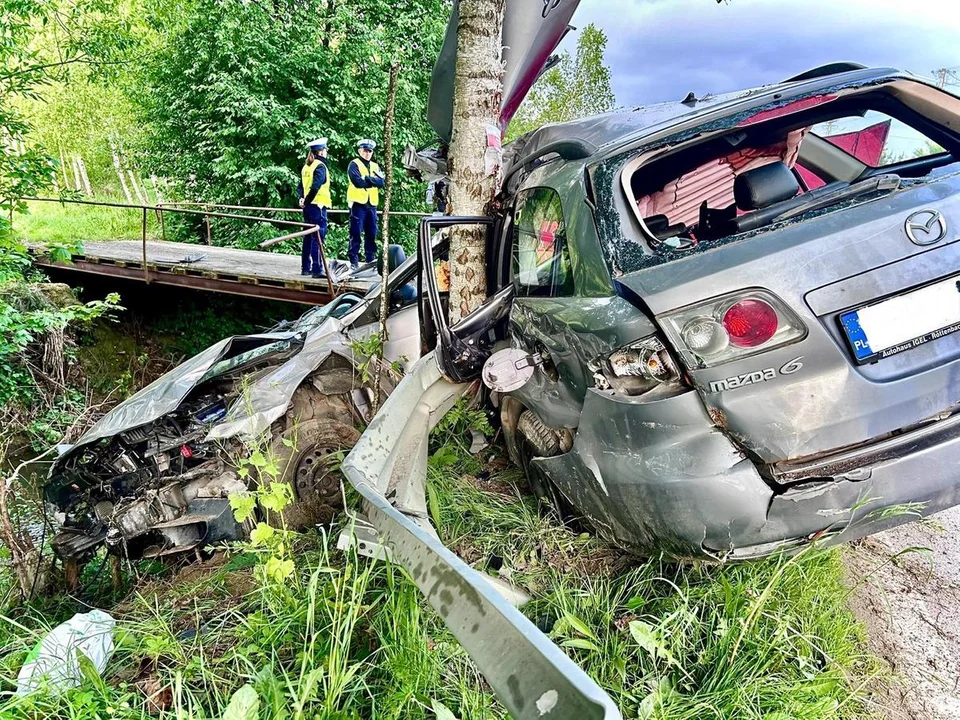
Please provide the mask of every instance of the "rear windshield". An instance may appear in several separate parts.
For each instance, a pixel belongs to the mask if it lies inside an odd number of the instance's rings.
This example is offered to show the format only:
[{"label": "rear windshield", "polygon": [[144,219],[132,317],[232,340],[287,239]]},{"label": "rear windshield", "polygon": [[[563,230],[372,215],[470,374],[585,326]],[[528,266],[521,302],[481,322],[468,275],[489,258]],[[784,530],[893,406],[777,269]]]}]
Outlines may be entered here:
[{"label": "rear windshield", "polygon": [[[960,126],[960,101],[941,92],[935,103],[927,102],[932,89],[903,81],[890,88],[819,96],[796,102],[796,112],[789,106],[762,111],[728,131],[683,145],[644,163],[641,157],[626,166],[622,181],[649,252],[670,256],[784,221],[896,189],[904,179],[922,179],[957,160],[944,146],[957,147],[957,138],[945,126],[943,114],[954,111],[952,126]],[[902,101],[904,85],[920,88],[923,96],[908,104]]]}]

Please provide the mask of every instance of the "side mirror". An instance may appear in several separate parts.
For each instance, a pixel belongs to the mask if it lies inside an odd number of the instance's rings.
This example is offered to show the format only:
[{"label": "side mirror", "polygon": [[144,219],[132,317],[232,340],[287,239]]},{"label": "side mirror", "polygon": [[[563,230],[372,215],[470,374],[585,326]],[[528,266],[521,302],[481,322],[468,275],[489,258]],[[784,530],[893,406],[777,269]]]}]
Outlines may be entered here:
[{"label": "side mirror", "polygon": [[543,360],[539,354],[532,355],[521,349],[515,348],[508,348],[495,353],[485,362],[482,372],[482,379],[485,385],[492,390],[503,393],[517,390],[524,386],[532,377],[536,366],[542,364]]}]

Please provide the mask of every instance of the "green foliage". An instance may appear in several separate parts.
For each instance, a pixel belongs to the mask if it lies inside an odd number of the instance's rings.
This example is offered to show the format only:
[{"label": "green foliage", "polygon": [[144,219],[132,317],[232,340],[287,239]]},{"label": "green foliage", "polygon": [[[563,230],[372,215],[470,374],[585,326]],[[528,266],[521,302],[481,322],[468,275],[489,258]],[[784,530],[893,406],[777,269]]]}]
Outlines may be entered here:
[{"label": "green foliage", "polygon": [[432,453],[429,459],[432,466],[444,467],[463,462],[471,463],[473,461],[469,454],[473,429],[488,437],[494,436],[494,430],[484,407],[476,397],[462,397],[441,419],[434,429],[431,438]]},{"label": "green foliage", "polygon": [[[386,98],[386,71],[394,57],[402,64],[393,143],[398,155],[406,143],[420,144],[432,138],[425,120],[425,105],[432,64],[442,39],[447,10],[442,0],[416,0],[400,4],[385,0],[252,3],[235,0],[195,0],[174,18],[157,18],[159,4],[146,4],[147,21],[162,26],[167,40],[143,59],[142,92],[137,98],[145,131],[147,164],[175,182],[184,195],[202,200],[258,205],[295,207],[297,183],[306,141],[321,134],[330,137],[330,167],[335,206],[345,207],[346,170],[359,137],[382,135]],[[423,209],[423,187],[398,173],[393,209]],[[228,227],[218,237],[232,235]],[[253,241],[237,237],[247,246]]]},{"label": "green foliage", "polygon": [[611,85],[611,73],[603,61],[607,40],[605,33],[594,25],[590,24],[583,28],[578,39],[575,58],[566,52],[561,55],[560,62],[537,83],[521,106],[509,129],[508,139],[513,139],[549,123],[568,121],[609,111],[614,108],[615,98]]},{"label": "green foliage", "polygon": [[[519,492],[520,474],[495,457],[483,467],[494,493],[480,489],[481,480],[466,475],[472,464],[460,453],[444,467],[430,467],[431,511],[443,541],[483,572],[486,557],[502,558],[499,572],[534,595],[523,611],[609,692],[626,717],[672,720],[779,717],[845,720],[863,716],[866,681],[878,682],[875,665],[862,651],[862,633],[847,609],[839,550],[812,549],[792,557],[732,565],[670,563],[655,559],[627,561],[620,551],[588,535],[574,532],[538,512],[536,500]],[[391,564],[331,551],[332,538],[313,534],[290,538],[291,574],[275,563],[283,582],[267,572],[266,549],[282,531],[264,525],[239,556],[147,585],[110,612],[117,618],[116,653],[102,682],[90,682],[57,698],[38,694],[10,700],[4,718],[142,717],[149,711],[144,692],[128,678],[141,672],[172,693],[171,717],[223,717],[226,708],[259,701],[259,719],[286,718],[507,718],[464,651],[402,570]],[[45,617],[28,606],[0,620],[0,691],[9,691],[25,654],[48,628],[73,614],[69,600]],[[269,458],[249,453],[250,473],[270,467]]]},{"label": "green foliage", "polygon": [[[111,294],[105,300],[59,307],[55,307],[46,300],[41,292],[27,284],[20,282],[12,282],[0,293],[0,405],[15,403],[29,406],[34,399],[33,380],[30,368],[29,347],[38,339],[53,331],[61,331],[70,325],[82,325],[121,309],[118,294]],[[60,412],[61,407],[54,407],[51,411]]]}]

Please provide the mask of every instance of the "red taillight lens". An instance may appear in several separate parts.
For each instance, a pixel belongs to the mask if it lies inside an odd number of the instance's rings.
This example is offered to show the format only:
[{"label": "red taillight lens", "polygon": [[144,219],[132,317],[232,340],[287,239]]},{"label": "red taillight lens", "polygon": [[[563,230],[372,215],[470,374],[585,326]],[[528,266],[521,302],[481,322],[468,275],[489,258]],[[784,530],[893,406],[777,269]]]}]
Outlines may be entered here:
[{"label": "red taillight lens", "polygon": [[803,339],[807,332],[801,318],[773,293],[761,288],[749,288],[721,296],[660,316],[665,331],[685,365],[691,369],[712,367],[784,346]]},{"label": "red taillight lens", "polygon": [[777,331],[778,325],[778,318],[776,310],[764,301],[753,298],[749,298],[737,302],[726,310],[722,318],[722,325],[728,334],[730,343],[736,347],[750,348],[759,346],[771,339]]}]

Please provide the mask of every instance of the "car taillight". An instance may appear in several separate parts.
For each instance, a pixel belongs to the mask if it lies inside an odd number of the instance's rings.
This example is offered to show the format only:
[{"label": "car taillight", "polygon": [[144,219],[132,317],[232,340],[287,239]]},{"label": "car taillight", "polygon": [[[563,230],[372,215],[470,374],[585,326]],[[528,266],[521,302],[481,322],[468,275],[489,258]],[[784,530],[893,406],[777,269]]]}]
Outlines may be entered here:
[{"label": "car taillight", "polygon": [[765,290],[750,290],[734,293],[668,314],[660,319],[668,337],[674,342],[684,361],[691,368],[710,367],[794,342],[805,336],[806,329],[801,320],[778,298]]},{"label": "car taillight", "polygon": [[633,396],[647,393],[656,390],[672,392],[683,389],[676,364],[663,342],[657,336],[650,336],[620,348],[607,355],[595,359],[587,365],[593,373],[595,387],[601,390],[610,390]]},{"label": "car taillight", "polygon": [[778,327],[778,317],[775,309],[762,300],[749,298],[738,302],[726,310],[722,318],[722,324],[728,335],[730,343],[738,347],[749,348],[756,347],[765,343],[773,337]]}]

